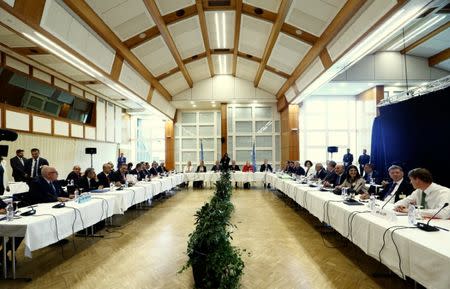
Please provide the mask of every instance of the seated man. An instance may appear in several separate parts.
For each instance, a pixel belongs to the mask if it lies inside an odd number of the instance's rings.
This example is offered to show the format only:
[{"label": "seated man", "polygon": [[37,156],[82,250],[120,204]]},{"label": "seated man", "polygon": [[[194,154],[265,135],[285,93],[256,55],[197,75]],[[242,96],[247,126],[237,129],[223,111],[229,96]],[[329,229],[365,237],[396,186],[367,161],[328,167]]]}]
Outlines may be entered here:
[{"label": "seated man", "polygon": [[214,163],[216,164],[211,168],[211,171],[218,172],[222,171],[221,170],[221,166],[219,161],[218,160]]},{"label": "seated man", "polygon": [[142,168],[143,164],[139,162],[133,170],[131,170],[130,174],[135,175],[137,176],[137,180],[140,181],[144,179],[145,179],[146,176]]},{"label": "seated man", "polygon": [[327,174],[322,164],[323,163],[316,163],[315,167],[315,171],[316,171],[313,178],[323,180],[326,176]]},{"label": "seated man", "polygon": [[158,175],[158,165],[156,161],[153,161],[152,164],[152,166],[149,171],[150,172],[150,176],[154,177]]},{"label": "seated man", "polygon": [[157,167],[157,171],[159,174],[163,174],[168,172],[168,171],[165,166],[164,162],[161,162],[158,168]]},{"label": "seated man", "polygon": [[[236,165],[236,161],[234,160],[231,161],[231,166],[229,168],[230,171],[233,172],[240,171],[240,169],[238,165]],[[235,188],[238,188],[238,182],[235,182]]]},{"label": "seated man", "polygon": [[[199,165],[197,167],[196,172],[199,173],[206,173],[206,167],[203,160],[201,160]],[[204,182],[202,180],[198,180],[193,182],[193,187],[196,188],[203,188]]]},{"label": "seated man", "polygon": [[54,167],[47,166],[43,166],[41,170],[41,175],[31,182],[30,181],[29,196],[30,204],[46,203],[53,202],[64,202],[69,200],[68,194],[63,191],[61,187],[58,183],[58,173]]},{"label": "seated man", "polygon": [[330,160],[332,161],[328,161],[327,166],[326,175],[324,179],[323,178],[324,184],[324,186],[330,186],[335,183],[337,175],[335,171],[336,163],[337,162]]},{"label": "seated man", "polygon": [[74,184],[78,183],[81,177],[81,167],[79,165],[75,165],[73,168],[72,172],[69,173],[66,179],[68,182],[73,181]]},{"label": "seated man", "polygon": [[[84,192],[88,192],[99,188],[99,184],[96,178],[96,174],[95,169],[91,168],[87,168],[84,173],[84,175],[80,180],[78,183],[78,188]],[[104,187],[100,187],[101,190]]]},{"label": "seated man", "polygon": [[[404,173],[401,167],[396,165],[392,165],[388,170],[389,175],[391,180],[390,182],[382,182],[383,190],[377,192],[379,199],[383,201],[389,199],[394,193],[395,195],[391,201],[392,202],[396,202],[409,196],[414,190],[408,179],[404,178]],[[365,194],[360,197],[363,199],[367,199],[371,196],[369,194]]]},{"label": "seated man", "polygon": [[127,164],[121,164],[119,170],[111,174],[110,179],[111,182],[114,182],[115,186],[120,186],[124,184],[125,184],[127,171],[128,171],[128,167]]},{"label": "seated man", "polygon": [[422,206],[421,213],[423,217],[431,217],[435,214],[447,203],[447,207],[441,210],[436,217],[443,219],[447,219],[450,218],[450,208],[448,204],[450,201],[450,189],[439,185],[433,182],[432,174],[427,169],[421,168],[417,168],[410,171],[408,174],[411,183],[415,190],[412,194],[405,198],[396,202],[394,210],[400,212],[407,212],[409,204],[410,205]]},{"label": "seated man", "polygon": [[305,175],[305,171],[301,166],[299,161],[295,161],[294,165],[294,169],[293,173],[296,175],[300,176]]},{"label": "seated man", "polygon": [[271,172],[273,171],[271,166],[272,165],[268,164],[268,160],[266,159],[264,159],[264,163],[260,166],[260,172]]},{"label": "seated man", "polygon": [[335,168],[336,178],[334,183],[333,184],[334,187],[336,187],[340,185],[344,182],[346,178],[345,169],[344,165],[340,164],[337,164]]},{"label": "seated man", "polygon": [[364,174],[363,178],[366,182],[367,184],[371,184],[372,182],[376,184],[379,183],[379,178],[378,174],[374,169],[374,168],[373,164],[369,163],[364,165]]},{"label": "seated man", "polygon": [[111,182],[110,178],[111,174],[111,166],[107,163],[103,165],[102,170],[97,176],[99,186],[101,186],[105,188],[110,187],[110,182]]},{"label": "seated man", "polygon": [[289,165],[288,165],[286,173],[290,174],[292,174],[290,175],[295,174],[295,166],[293,161],[289,161]]},{"label": "seated man", "polygon": [[150,170],[151,166],[150,166],[149,162],[145,162],[143,166],[143,171],[146,176],[150,176],[151,174],[150,175]]}]

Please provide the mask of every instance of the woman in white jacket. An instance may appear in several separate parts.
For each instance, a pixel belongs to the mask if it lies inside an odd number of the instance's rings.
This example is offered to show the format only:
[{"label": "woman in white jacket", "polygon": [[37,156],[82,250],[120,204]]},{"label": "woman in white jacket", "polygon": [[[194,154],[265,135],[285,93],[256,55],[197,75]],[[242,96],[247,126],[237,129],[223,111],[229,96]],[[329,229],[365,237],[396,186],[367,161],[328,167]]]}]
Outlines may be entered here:
[{"label": "woman in white jacket", "polygon": [[[192,165],[191,161],[188,161],[186,166],[184,167],[183,172],[186,173],[190,173],[194,172],[194,167]],[[188,181],[183,184],[187,187],[189,186],[189,182]]]}]

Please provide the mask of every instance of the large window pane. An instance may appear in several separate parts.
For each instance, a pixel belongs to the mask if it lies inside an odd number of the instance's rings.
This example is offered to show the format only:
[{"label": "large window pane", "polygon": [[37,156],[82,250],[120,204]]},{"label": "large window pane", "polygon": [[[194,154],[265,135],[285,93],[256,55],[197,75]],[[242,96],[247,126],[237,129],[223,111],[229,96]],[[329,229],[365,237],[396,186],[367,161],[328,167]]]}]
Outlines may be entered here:
[{"label": "large window pane", "polygon": [[182,139],[182,149],[196,150],[197,149],[196,138],[191,138],[193,139]]},{"label": "large window pane", "polygon": [[329,142],[330,146],[344,146],[348,145],[348,133],[346,132],[335,132],[331,131],[330,133],[329,131]]},{"label": "large window pane", "polygon": [[[214,153],[213,151],[204,151],[204,160],[205,162],[209,162],[211,163],[215,162]],[[211,168],[207,168],[208,170]]]},{"label": "large window pane", "polygon": [[197,158],[197,152],[195,151],[189,152],[185,151],[183,152],[182,153],[182,159],[183,163],[185,163],[189,161],[196,162]]},{"label": "large window pane", "polygon": [[256,107],[255,110],[255,118],[258,119],[272,119],[272,107]]},{"label": "large window pane", "polygon": [[251,133],[252,131],[252,122],[250,121],[237,121],[235,122],[236,128],[236,132],[237,134],[242,133]]},{"label": "large window pane", "polygon": [[251,161],[251,150],[236,150],[236,161],[241,163],[245,163],[247,161]]},{"label": "large window pane", "polygon": [[227,127],[228,133],[233,133],[233,109],[232,107],[228,107],[227,120]]},{"label": "large window pane", "polygon": [[348,115],[342,115],[338,114],[333,117],[329,117],[328,120],[328,128],[329,130],[340,129],[348,129],[349,122]]},{"label": "large window pane", "polygon": [[183,112],[182,115],[182,123],[196,123],[196,112]]},{"label": "large window pane", "polygon": [[318,129],[326,129],[327,121],[326,123],[327,118],[321,115],[309,115],[305,117],[305,121],[307,126],[307,129],[311,130]]},{"label": "large window pane", "polygon": [[233,137],[231,136],[228,137],[227,147],[228,153],[230,158],[233,158],[234,156],[233,154],[232,156],[233,148]]},{"label": "large window pane", "polygon": [[214,148],[214,139],[210,138],[204,138],[203,140],[202,138],[203,148],[204,150],[209,149],[213,150]]},{"label": "large window pane", "polygon": [[250,107],[235,107],[235,113],[236,119],[252,119],[252,108]]},{"label": "large window pane", "polygon": [[182,136],[185,137],[196,137],[197,133],[197,127],[195,126],[189,126],[183,125],[182,128]]},{"label": "large window pane", "polygon": [[256,153],[256,159],[257,163],[259,163],[263,161],[264,159],[268,159],[270,163],[272,159],[272,150],[257,150]]},{"label": "large window pane", "polygon": [[276,160],[279,161],[281,160],[281,149],[280,136],[276,135],[278,136],[275,136],[275,149],[274,147],[276,155],[275,156]]},{"label": "large window pane", "polygon": [[272,136],[256,136],[256,147],[272,147]]},{"label": "large window pane", "polygon": [[252,137],[250,136],[236,136],[236,146],[237,148],[244,147],[251,147],[252,145]]},{"label": "large window pane", "polygon": [[199,115],[199,123],[201,124],[205,123],[212,124],[214,121],[214,112],[200,112]]},{"label": "large window pane", "polygon": [[324,147],[316,148],[317,147],[311,148],[313,147],[307,147],[306,157],[305,159],[311,160],[314,164],[318,162],[322,162],[324,165],[325,166],[324,162],[326,161],[327,157],[327,149],[324,145]]},{"label": "large window pane", "polygon": [[269,133],[272,134],[272,121],[256,121],[255,124],[255,129],[257,134],[260,133],[265,134]]},{"label": "large window pane", "polygon": [[221,113],[219,112],[216,113],[216,119],[217,117],[216,121],[217,133],[217,135],[221,135]]},{"label": "large window pane", "polygon": [[210,136],[208,137],[214,136],[214,126],[199,126],[199,136]]},{"label": "large window pane", "polygon": [[280,121],[276,120],[278,121],[275,121],[275,132],[278,133],[280,132]]},{"label": "large window pane", "polygon": [[307,132],[306,136],[308,145],[313,146],[317,146],[326,145],[326,133],[324,132]]}]

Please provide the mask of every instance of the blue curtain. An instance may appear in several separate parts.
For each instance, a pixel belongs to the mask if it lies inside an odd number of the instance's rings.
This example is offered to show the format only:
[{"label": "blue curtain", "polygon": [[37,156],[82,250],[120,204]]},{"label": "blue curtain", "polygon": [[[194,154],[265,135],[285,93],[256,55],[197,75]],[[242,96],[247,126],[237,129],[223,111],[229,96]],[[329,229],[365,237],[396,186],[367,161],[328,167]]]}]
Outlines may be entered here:
[{"label": "blue curtain", "polygon": [[433,175],[435,182],[450,188],[450,179],[446,167],[450,160],[450,118],[448,112],[450,105],[450,86],[448,88],[417,97],[398,103],[386,106],[380,108],[380,114],[374,121],[372,133],[372,160],[378,172],[382,174],[384,178],[388,177],[387,168],[394,163],[403,167],[406,173],[411,169],[418,167],[423,167],[429,169]]}]

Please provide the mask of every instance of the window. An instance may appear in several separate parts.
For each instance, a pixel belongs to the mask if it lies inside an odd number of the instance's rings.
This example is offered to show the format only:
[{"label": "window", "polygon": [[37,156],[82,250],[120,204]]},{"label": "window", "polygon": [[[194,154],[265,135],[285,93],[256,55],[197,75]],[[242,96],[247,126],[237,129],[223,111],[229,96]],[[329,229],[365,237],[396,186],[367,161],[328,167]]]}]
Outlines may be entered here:
[{"label": "window", "polygon": [[[156,121],[149,119],[141,119],[137,118],[136,151],[136,162],[145,161],[155,161],[159,162],[165,160],[165,123],[162,121]],[[180,146],[177,142],[175,146]],[[182,143],[182,147],[186,144]]]}]

